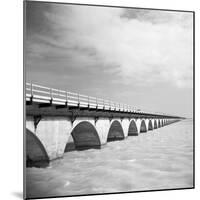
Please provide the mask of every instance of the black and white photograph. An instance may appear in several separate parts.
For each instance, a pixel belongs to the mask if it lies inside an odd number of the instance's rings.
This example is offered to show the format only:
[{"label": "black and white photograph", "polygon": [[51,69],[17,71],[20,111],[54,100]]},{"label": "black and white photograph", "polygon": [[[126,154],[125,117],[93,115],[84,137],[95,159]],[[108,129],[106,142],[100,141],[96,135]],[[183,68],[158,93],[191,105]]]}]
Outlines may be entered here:
[{"label": "black and white photograph", "polygon": [[194,15],[194,11],[115,6],[35,1],[24,1],[23,7],[24,33],[24,165],[24,194],[27,199],[127,193],[184,189],[194,189]]}]

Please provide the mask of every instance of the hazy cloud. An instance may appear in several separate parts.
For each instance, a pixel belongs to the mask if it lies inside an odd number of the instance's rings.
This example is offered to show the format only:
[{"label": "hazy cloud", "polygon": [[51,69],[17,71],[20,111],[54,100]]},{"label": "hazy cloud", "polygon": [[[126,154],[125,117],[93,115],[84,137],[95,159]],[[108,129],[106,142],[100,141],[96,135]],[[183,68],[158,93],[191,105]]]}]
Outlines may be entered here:
[{"label": "hazy cloud", "polygon": [[[59,38],[55,43],[65,47],[68,54],[73,58],[77,58],[81,62],[83,67],[94,65],[98,63],[104,66],[104,70],[111,73],[116,68],[124,83],[148,84],[161,81],[167,81],[179,87],[192,87],[192,77],[192,15],[187,13],[181,13],[161,12],[165,14],[160,15],[159,11],[144,11],[146,15],[137,14],[135,18],[127,18],[122,15],[127,12],[125,9],[119,9],[92,7],[67,6],[70,11],[69,13],[63,8],[58,12],[54,13],[46,12],[45,15],[52,23],[60,27]],[[53,43],[52,37],[48,39]],[[55,36],[58,35],[54,32]]]},{"label": "hazy cloud", "polygon": [[[44,4],[30,3],[27,9],[27,34],[26,49],[27,55],[26,59],[27,79],[36,80],[40,77],[41,81],[47,80],[51,83],[54,78],[58,86],[62,86],[63,82],[68,83],[71,88],[75,81],[83,83],[77,87],[77,90],[85,86],[85,91],[88,91],[88,86],[91,85],[91,92],[96,86],[100,94],[102,88],[113,88],[113,92],[115,86],[121,89],[126,86],[140,87],[145,90],[145,87],[161,85],[183,89],[186,88],[192,88],[192,63],[193,59],[192,44],[192,13],[176,12],[135,9],[111,8],[101,7],[77,6],[58,4]],[[131,93],[127,90],[126,93]]]}]

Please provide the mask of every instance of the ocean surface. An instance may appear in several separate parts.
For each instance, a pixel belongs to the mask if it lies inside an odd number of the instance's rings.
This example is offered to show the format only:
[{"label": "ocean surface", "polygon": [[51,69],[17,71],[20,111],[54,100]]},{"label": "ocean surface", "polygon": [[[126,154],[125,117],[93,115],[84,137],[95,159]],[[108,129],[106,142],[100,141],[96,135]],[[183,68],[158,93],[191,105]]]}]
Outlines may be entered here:
[{"label": "ocean surface", "polygon": [[100,149],[92,149],[81,151],[66,152],[63,158],[51,162],[49,167],[45,168],[26,168],[27,178],[27,197],[37,197],[75,195],[88,194],[105,193],[122,192],[148,190],[183,188],[193,187],[193,129],[192,120],[184,120],[146,133],[142,133],[138,136],[130,136],[124,140],[109,142]]}]

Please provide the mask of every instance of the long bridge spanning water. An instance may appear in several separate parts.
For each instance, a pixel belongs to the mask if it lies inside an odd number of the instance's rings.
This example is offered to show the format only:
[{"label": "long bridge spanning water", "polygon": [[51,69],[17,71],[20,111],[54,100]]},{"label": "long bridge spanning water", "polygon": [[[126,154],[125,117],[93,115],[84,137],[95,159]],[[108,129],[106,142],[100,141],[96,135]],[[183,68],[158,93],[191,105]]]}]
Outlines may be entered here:
[{"label": "long bridge spanning water", "polygon": [[100,148],[108,142],[111,141],[124,139],[129,136],[137,136],[142,133],[165,126],[183,119],[182,117],[155,112],[151,112],[137,109],[129,105],[84,95],[46,87],[36,84],[26,83],[25,93],[26,101],[26,145],[27,159],[33,161],[49,161],[63,156],[64,152],[67,151],[69,145],[73,140],[73,144],[77,150],[92,148]]}]

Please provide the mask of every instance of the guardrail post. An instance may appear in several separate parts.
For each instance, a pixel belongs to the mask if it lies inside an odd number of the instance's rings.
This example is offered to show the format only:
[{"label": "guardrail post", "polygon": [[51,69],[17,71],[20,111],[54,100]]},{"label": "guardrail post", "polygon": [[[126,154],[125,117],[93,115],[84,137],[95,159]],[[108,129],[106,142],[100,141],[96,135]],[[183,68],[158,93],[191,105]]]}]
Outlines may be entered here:
[{"label": "guardrail post", "polygon": [[30,85],[30,89],[31,95],[30,100],[32,103],[33,99],[33,87],[32,89],[33,85],[31,81]]},{"label": "guardrail post", "polygon": [[51,98],[50,103],[51,104],[53,100],[53,91],[51,87],[50,89],[50,94]]},{"label": "guardrail post", "polygon": [[68,103],[68,94],[66,90],[65,92],[66,96],[66,100],[65,104],[67,105]]},{"label": "guardrail post", "polygon": [[51,99],[53,99],[53,95],[52,88],[50,88],[50,95]]},{"label": "guardrail post", "polygon": [[65,92],[66,96],[66,103],[68,100],[68,96],[67,92]]},{"label": "guardrail post", "polygon": [[78,93],[77,95],[78,101],[78,105],[80,105],[80,98]]}]

